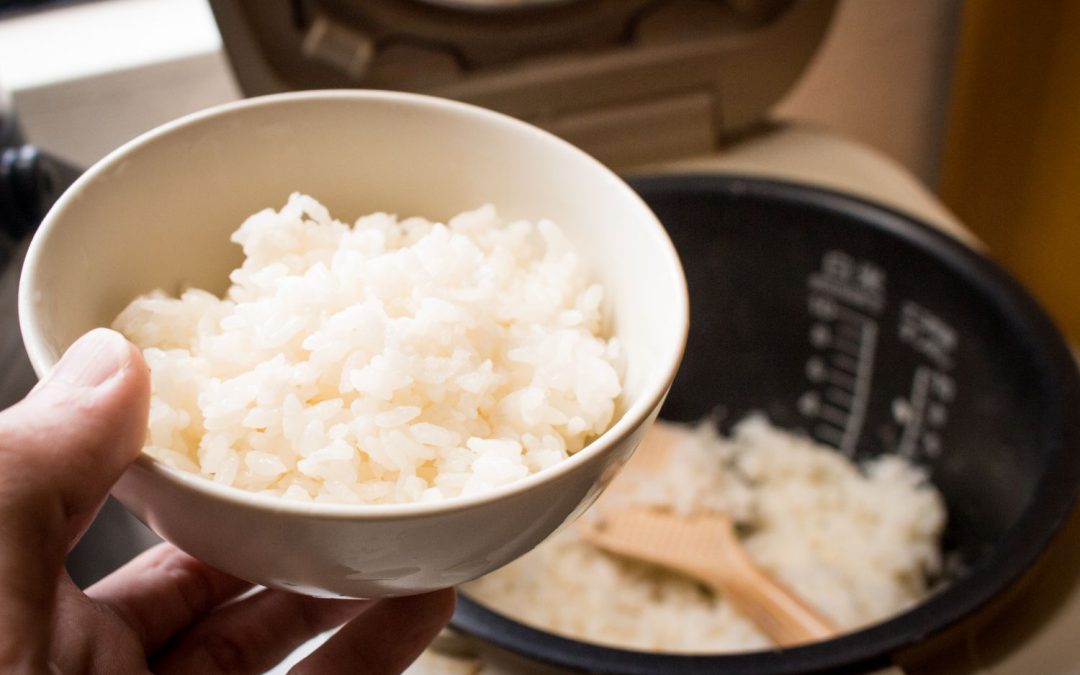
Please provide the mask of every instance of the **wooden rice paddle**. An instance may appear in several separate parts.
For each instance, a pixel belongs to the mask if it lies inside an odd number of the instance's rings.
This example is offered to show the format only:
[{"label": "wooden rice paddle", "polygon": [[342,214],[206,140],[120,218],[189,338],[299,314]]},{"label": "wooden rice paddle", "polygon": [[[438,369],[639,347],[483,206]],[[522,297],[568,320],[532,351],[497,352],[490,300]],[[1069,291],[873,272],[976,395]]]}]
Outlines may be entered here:
[{"label": "wooden rice paddle", "polygon": [[581,527],[583,539],[609,552],[662,566],[699,580],[728,598],[766,634],[780,646],[787,646],[834,637],[840,631],[834,624],[794,592],[766,573],[749,558],[738,539],[731,519],[723,514],[709,514],[685,518],[669,513],[646,509],[627,509],[604,514],[600,523],[583,523]]},{"label": "wooden rice paddle", "polygon": [[[606,551],[661,566],[702,581],[715,591],[723,594],[764,632],[781,647],[831,638],[839,633],[838,627],[793,591],[764,571],[749,557],[738,538],[733,520],[725,514],[713,513],[684,517],[665,511],[641,507],[625,508],[606,508],[601,499],[599,520],[579,520],[580,533],[584,540]],[[658,423],[650,431],[628,468],[651,473],[662,471],[669,460],[671,446],[677,443],[685,432]]]}]

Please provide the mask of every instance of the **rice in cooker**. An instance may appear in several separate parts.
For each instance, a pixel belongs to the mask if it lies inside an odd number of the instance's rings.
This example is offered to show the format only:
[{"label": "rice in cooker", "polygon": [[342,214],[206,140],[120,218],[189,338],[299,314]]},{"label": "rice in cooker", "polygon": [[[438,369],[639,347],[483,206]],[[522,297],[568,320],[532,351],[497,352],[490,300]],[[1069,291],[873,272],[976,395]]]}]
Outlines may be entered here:
[{"label": "rice in cooker", "polygon": [[[742,540],[749,556],[846,630],[880,621],[924,599],[942,564],[940,541],[946,517],[942,498],[923,470],[898,456],[883,456],[860,466],[834,450],[775,427],[759,414],[740,421],[728,438],[718,436],[713,422],[677,429],[662,471],[639,466],[647,457],[636,455],[586,517],[606,509],[640,505],[660,507],[684,514],[713,511],[730,514],[746,532]],[[729,601],[687,578],[604,552],[581,540],[576,527],[568,527],[516,562],[463,587],[466,594],[496,611],[533,626],[584,641],[647,651],[717,653],[772,648],[772,642]]]},{"label": "rice in cooker", "polygon": [[612,424],[620,391],[620,344],[605,334],[604,289],[593,281],[565,234],[553,222],[502,221],[491,205],[465,212],[444,223],[377,213],[359,218],[353,226],[332,219],[326,208],[308,195],[293,194],[281,210],[266,209],[249,217],[232,236],[246,257],[223,298],[192,288],[173,298],[160,291],[136,298],[112,324],[140,347],[152,371],[152,397],[146,452],[170,466],[204,475],[221,484],[302,501],[378,504],[433,501],[483,493],[554,465],[578,451]]}]

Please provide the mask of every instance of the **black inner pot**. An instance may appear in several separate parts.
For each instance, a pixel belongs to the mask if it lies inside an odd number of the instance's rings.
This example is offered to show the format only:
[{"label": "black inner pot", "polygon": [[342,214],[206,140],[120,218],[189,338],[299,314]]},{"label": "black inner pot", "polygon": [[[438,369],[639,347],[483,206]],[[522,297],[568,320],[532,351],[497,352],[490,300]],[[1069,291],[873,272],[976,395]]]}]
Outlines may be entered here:
[{"label": "black inner pot", "polygon": [[1072,508],[1080,479],[1080,432],[1075,413],[1080,406],[1080,385],[1074,360],[1055,327],[1029,296],[996,265],[941,233],[906,216],[854,198],[805,186],[719,175],[665,175],[631,181],[665,225],[682,258],[691,296],[691,328],[685,360],[661,415],[668,420],[689,421],[717,412],[724,428],[752,411],[765,411],[775,425],[801,431],[856,458],[899,452],[927,466],[950,511],[944,546],[958,564],[946,586],[916,608],[880,624],[821,643],[783,650],[712,656],[647,654],[575,642],[518,624],[462,596],[453,624],[467,633],[528,657],[583,671],[646,674],[709,672],[768,674],[855,671],[886,665],[892,654],[927,639],[973,613],[1013,583],[1034,562]]}]

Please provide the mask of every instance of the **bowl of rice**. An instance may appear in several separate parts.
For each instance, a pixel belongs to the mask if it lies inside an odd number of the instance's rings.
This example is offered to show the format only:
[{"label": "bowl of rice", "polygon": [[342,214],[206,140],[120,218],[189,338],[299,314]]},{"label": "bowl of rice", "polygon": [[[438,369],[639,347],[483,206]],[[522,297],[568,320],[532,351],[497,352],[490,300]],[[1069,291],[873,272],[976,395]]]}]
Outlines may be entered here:
[{"label": "bowl of rice", "polygon": [[465,582],[512,561],[582,512],[626,461],[656,415],[677,370],[688,329],[687,295],[680,261],[662,226],[638,195],[605,167],[572,146],[523,122],[469,105],[401,93],[324,90],[257,98],[197,113],[140,136],[96,164],[56,203],[30,244],[20,288],[20,319],[28,354],[40,376],[81,333],[97,326],[113,326],[140,347],[152,373],[151,415],[144,452],[113,490],[117,499],[164,538],[219,569],[267,586],[326,596],[381,597],[421,592]]},{"label": "bowl of rice", "polygon": [[[1044,312],[1019,285],[984,255],[909,216],[850,196],[802,185],[731,175],[661,175],[631,180],[668,229],[685,266],[694,316],[682,367],[650,436],[584,519],[624,506],[659,508],[683,515],[721,513],[735,520],[742,547],[756,563],[831,620],[840,630],[836,638],[780,647],[730,599],[692,578],[595,548],[576,527],[565,529],[503,568],[461,587],[453,625],[465,638],[457,652],[475,651],[492,663],[508,655],[550,668],[536,672],[593,672],[650,675],[721,672],[736,675],[863,673],[898,665],[912,672],[939,672],[935,651],[1016,596],[1075,510],[1080,480],[1080,378],[1069,346]],[[666,431],[667,462],[647,461],[657,433]]]}]

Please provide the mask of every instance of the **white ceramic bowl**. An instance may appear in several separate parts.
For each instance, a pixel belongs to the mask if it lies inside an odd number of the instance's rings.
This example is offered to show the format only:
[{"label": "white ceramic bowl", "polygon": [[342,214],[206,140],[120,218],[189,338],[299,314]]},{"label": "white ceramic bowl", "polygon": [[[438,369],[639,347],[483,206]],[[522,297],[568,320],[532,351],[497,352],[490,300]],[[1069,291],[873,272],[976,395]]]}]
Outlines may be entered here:
[{"label": "white ceramic bowl", "polygon": [[248,215],[269,206],[280,207],[293,190],[311,193],[343,221],[377,210],[438,219],[490,202],[509,218],[554,219],[575,243],[607,290],[612,329],[626,351],[621,414],[609,431],[573,457],[552,468],[485,495],[431,504],[376,506],[306,504],[245,492],[167,467],[144,454],[117,484],[113,494],[159,535],[206,562],[252,582],[319,595],[375,597],[409,594],[454,585],[480,576],[521,555],[586,508],[634,448],[657,413],[681,360],[688,324],[688,303],[682,267],[667,235],[649,208],[616,175],[573,146],[520,121],[472,106],[426,97],[386,92],[330,91],[288,94],[248,100],[199,113],[158,128],[121,147],[88,171],[57,203],[38,230],[26,259],[20,289],[20,320],[28,355],[40,376],[83,331],[108,324],[133,297],[159,287],[174,292],[186,284],[223,292],[229,271],[241,261],[240,249],[228,242],[229,233]]}]

